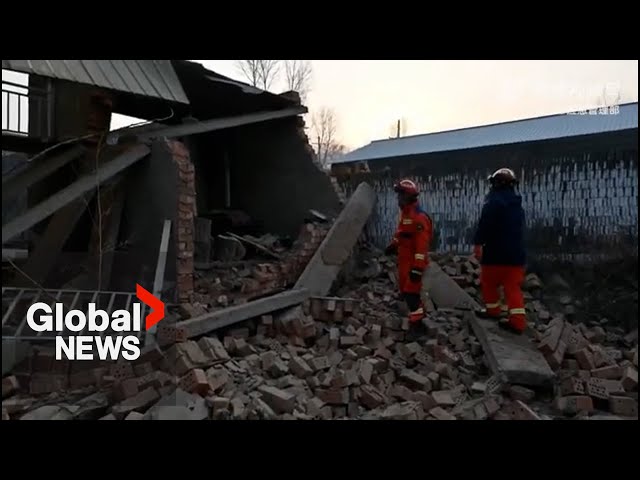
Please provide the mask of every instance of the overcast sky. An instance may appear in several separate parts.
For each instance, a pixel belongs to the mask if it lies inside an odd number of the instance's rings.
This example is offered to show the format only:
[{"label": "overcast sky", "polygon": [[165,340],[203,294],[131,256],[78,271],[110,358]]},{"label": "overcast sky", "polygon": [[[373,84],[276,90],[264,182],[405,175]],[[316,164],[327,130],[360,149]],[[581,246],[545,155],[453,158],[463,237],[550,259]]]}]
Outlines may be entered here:
[{"label": "overcast sky", "polygon": [[[566,112],[596,106],[601,99],[606,85],[610,84],[608,91],[620,90],[620,104],[638,100],[638,61],[505,61],[353,60],[312,60],[313,72],[312,88],[307,104],[311,112],[325,105],[336,110],[341,140],[351,149],[359,147],[373,140],[390,137],[392,124],[399,118],[405,118],[408,135],[432,132]],[[239,79],[243,78],[232,60],[196,60],[217,73]],[[282,84],[273,89],[278,93],[285,88]]]},{"label": "overcast sky", "polygon": [[[307,103],[311,113],[322,107],[332,107],[337,114],[340,140],[350,149],[362,146],[373,140],[390,137],[393,124],[400,118],[405,122],[407,135],[426,133],[572,111],[600,105],[605,89],[610,94],[620,93],[619,103],[638,102],[638,61],[506,61],[352,60],[312,60],[313,74],[311,89]],[[196,60],[215,72],[237,79],[243,78],[234,60]],[[115,117],[111,127],[117,128],[132,122]],[[17,81],[18,74],[3,71],[3,79]],[[284,83],[274,84],[273,92],[278,93],[284,90]],[[3,107],[3,128],[6,121]],[[21,120],[26,125],[26,117]]]}]

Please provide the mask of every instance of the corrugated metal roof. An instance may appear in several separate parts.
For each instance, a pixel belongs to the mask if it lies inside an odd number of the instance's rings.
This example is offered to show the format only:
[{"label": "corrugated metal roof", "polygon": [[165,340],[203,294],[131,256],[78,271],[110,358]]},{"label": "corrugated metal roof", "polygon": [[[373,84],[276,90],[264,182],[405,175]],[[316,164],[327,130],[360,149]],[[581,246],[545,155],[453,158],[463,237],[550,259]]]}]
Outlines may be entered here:
[{"label": "corrugated metal roof", "polygon": [[169,60],[2,60],[2,68],[37,75],[54,78],[106,88],[186,104],[190,104],[175,71]]},{"label": "corrugated metal roof", "polygon": [[502,123],[392,139],[375,141],[342,157],[333,163],[343,163],[430,153],[468,149],[491,146],[578,136],[638,128],[638,103],[619,105],[619,114],[577,115],[561,114]]}]

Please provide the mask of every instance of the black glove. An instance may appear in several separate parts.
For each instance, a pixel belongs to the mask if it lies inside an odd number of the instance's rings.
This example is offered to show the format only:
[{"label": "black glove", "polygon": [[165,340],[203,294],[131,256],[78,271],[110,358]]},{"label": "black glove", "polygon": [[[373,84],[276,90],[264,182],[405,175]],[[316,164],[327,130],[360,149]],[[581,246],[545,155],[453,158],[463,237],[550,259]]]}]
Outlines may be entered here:
[{"label": "black glove", "polygon": [[409,275],[409,278],[412,283],[419,283],[422,279],[423,275],[423,271],[419,269],[415,268],[414,268],[410,271]]},{"label": "black glove", "polygon": [[392,244],[387,247],[386,246],[385,252],[384,250],[385,255],[392,255],[397,253],[397,246],[396,244]]}]

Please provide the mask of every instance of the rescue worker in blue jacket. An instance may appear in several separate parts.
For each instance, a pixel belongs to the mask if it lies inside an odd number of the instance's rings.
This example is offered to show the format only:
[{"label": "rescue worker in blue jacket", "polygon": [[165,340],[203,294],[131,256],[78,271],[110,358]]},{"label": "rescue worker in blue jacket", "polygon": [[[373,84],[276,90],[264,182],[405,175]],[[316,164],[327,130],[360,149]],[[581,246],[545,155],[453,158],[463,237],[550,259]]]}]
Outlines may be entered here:
[{"label": "rescue worker in blue jacket", "polygon": [[526,255],[524,241],[525,216],[522,204],[522,197],[515,191],[518,182],[514,172],[507,168],[500,168],[488,177],[491,187],[484,203],[474,240],[474,254],[481,264],[480,282],[485,309],[477,313],[482,317],[500,319],[502,311],[500,301],[499,286],[503,287],[508,309],[508,322],[499,325],[519,334],[525,330],[527,325],[524,299],[521,287],[525,274]]}]

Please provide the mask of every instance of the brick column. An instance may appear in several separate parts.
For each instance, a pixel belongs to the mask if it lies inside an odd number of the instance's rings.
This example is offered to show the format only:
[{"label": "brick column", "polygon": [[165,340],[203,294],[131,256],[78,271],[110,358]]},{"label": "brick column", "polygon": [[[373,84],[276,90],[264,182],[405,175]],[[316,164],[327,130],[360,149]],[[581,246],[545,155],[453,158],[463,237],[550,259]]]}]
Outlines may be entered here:
[{"label": "brick column", "polygon": [[177,268],[176,267],[178,301],[182,303],[191,302],[194,291],[194,219],[197,214],[196,207],[195,170],[190,158],[188,149],[183,143],[172,140],[167,140],[167,145],[177,168],[178,197],[177,216],[172,229],[175,240]]}]

